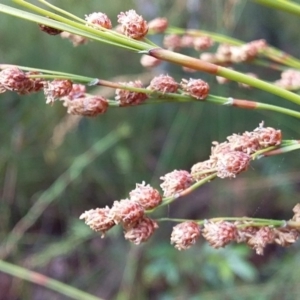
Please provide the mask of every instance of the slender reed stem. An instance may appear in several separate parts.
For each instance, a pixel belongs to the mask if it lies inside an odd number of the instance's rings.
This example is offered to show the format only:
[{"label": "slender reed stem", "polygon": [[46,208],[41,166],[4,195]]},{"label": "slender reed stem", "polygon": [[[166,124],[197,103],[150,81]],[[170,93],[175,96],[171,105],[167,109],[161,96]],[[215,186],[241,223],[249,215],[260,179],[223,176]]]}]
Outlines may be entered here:
[{"label": "slender reed stem", "polygon": [[102,298],[97,297],[82,291],[69,285],[65,284],[61,282],[48,277],[40,273],[34,272],[16,265],[0,260],[0,271],[6,273],[10,275],[39,285],[57,292],[68,297],[72,299],[81,300],[83,299],[88,300],[102,300]]}]

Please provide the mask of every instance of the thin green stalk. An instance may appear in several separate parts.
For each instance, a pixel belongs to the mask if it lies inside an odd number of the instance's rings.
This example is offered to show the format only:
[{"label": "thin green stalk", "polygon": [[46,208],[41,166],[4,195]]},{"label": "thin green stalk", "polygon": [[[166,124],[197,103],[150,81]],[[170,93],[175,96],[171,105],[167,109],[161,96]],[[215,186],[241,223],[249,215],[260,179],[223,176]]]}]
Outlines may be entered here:
[{"label": "thin green stalk", "polygon": [[58,177],[50,187],[41,194],[27,213],[15,226],[7,237],[3,242],[0,248],[0,257],[3,258],[11,252],[22,237],[25,231],[27,231],[41,215],[50,204],[59,197],[69,184],[79,177],[85,167],[92,162],[95,158],[103,153],[117,143],[121,139],[128,137],[130,133],[129,126],[122,126],[104,137],[97,142],[88,150],[84,153],[78,156],[69,168],[63,174]]},{"label": "thin green stalk", "polygon": [[104,300],[101,298],[97,297],[85,292],[71,286],[58,281],[48,277],[40,273],[34,272],[16,265],[0,260],[0,271],[10,275],[33,283],[39,285],[57,292],[72,299],[81,300]]},{"label": "thin green stalk", "polygon": [[300,5],[296,3],[291,1],[267,0],[251,0],[259,4],[270,7],[275,9],[284,11],[295,15],[300,16]]},{"label": "thin green stalk", "polygon": [[54,10],[60,13],[61,14],[66,15],[66,16],[71,18],[77,21],[78,22],[85,24],[86,22],[82,19],[76,16],[69,12],[59,8],[53,5],[47,1],[43,0],[37,0],[40,2]]}]

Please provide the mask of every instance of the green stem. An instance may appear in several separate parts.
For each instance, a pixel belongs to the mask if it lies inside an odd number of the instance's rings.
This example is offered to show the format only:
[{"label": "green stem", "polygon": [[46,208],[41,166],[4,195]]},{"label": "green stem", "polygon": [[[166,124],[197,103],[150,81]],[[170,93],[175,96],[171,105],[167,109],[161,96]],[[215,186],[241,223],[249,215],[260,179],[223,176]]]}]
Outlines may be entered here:
[{"label": "green stem", "polygon": [[259,4],[283,11],[300,16],[300,5],[296,3],[291,1],[267,0],[251,0]]},{"label": "green stem", "polygon": [[50,278],[42,274],[35,272],[29,270],[1,260],[0,261],[0,271],[10,275],[39,285],[57,292],[70,298],[78,300],[83,300],[81,299],[90,300],[102,300],[102,298],[97,297],[82,291],[78,289],[71,286]]}]

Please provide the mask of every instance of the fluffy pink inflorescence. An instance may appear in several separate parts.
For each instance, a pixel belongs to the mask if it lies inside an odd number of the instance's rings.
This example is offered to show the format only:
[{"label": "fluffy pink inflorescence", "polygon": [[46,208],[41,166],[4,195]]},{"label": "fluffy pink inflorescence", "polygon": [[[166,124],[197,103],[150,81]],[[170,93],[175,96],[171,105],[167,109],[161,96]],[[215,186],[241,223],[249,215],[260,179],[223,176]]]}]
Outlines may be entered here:
[{"label": "fluffy pink inflorescence", "polygon": [[271,244],[275,242],[275,235],[274,228],[266,227],[261,227],[247,242],[247,244],[254,249],[255,249],[257,254],[259,255],[263,255],[264,251],[264,247],[265,248],[267,244]]},{"label": "fluffy pink inflorescence", "polygon": [[217,248],[223,247],[225,246],[232,241],[235,241],[237,238],[237,230],[236,226],[232,223],[224,221],[221,221],[215,222],[208,221],[204,223],[204,228],[202,232],[203,237],[207,240],[212,247]]},{"label": "fluffy pink inflorescence", "polygon": [[202,162],[199,162],[193,165],[191,169],[191,176],[192,176],[194,180],[199,181],[205,178],[211,174],[213,172],[216,165],[216,161],[210,159]]},{"label": "fluffy pink inflorescence", "polygon": [[131,226],[127,228],[125,228],[124,237],[128,240],[132,242],[137,245],[148,240],[153,234],[156,229],[158,228],[158,224],[153,220],[149,218],[144,216]]},{"label": "fluffy pink inflorescence", "polygon": [[219,155],[218,160],[216,165],[217,171],[217,176],[221,178],[235,178],[237,174],[241,173],[243,171],[247,170],[251,160],[251,156],[245,153],[238,151],[232,151],[228,152],[223,154],[224,155]]},{"label": "fluffy pink inflorescence", "polygon": [[81,84],[73,84],[71,90],[67,96],[67,99],[72,100],[79,98],[84,97],[86,92],[86,86]]},{"label": "fluffy pink inflorescence", "polygon": [[131,226],[141,218],[143,217],[144,213],[144,209],[140,203],[139,202],[127,199],[126,199],[118,201],[114,201],[114,202],[109,214],[111,219],[113,219],[116,224],[121,223],[126,227],[130,227]]},{"label": "fluffy pink inflorescence", "polygon": [[92,209],[81,214],[80,219],[84,219],[86,224],[93,230],[98,232],[102,232],[102,237],[103,237],[106,231],[107,231],[115,225],[115,223],[109,215],[110,209],[107,207],[103,208],[100,208]]},{"label": "fluffy pink inflorescence", "polygon": [[152,79],[148,88],[152,90],[157,91],[164,93],[176,93],[179,85],[178,84],[174,79],[174,78],[168,75],[164,75],[162,74],[158,76],[157,76]]},{"label": "fluffy pink inflorescence", "polygon": [[178,50],[181,46],[181,37],[179,35],[173,34],[169,34],[164,36],[163,43],[164,47],[171,50]]},{"label": "fluffy pink inflorescence", "polygon": [[85,16],[86,24],[86,25],[94,27],[98,29],[100,29],[99,26],[107,29],[111,29],[112,28],[112,24],[110,19],[109,19],[107,15],[101,12],[95,12]]},{"label": "fluffy pink inflorescence", "polygon": [[56,100],[68,95],[71,92],[72,88],[72,81],[68,80],[54,80],[50,82],[48,81],[44,81],[44,91],[46,98],[46,103],[52,103]]},{"label": "fluffy pink inflorescence", "polygon": [[6,68],[0,72],[0,82],[1,90],[5,90],[14,91],[22,95],[31,93],[34,87],[34,81],[27,77],[27,75],[17,67],[10,67]]},{"label": "fluffy pink inflorescence", "polygon": [[133,38],[138,40],[143,38],[147,33],[148,31],[148,27],[147,23],[143,18],[143,17],[137,14],[135,10],[130,10],[126,12],[121,12],[118,16],[118,21],[121,25],[121,29],[122,33],[129,37]]},{"label": "fluffy pink inflorescence", "polygon": [[[116,89],[115,95],[116,94],[115,98],[119,103],[120,106],[124,106],[137,105],[143,102],[148,98],[147,94],[138,92],[135,92],[123,89]],[[120,84],[125,86],[137,88],[142,88],[143,86],[141,81],[137,80],[135,81],[126,82],[120,83]]]},{"label": "fluffy pink inflorescence", "polygon": [[185,93],[197,99],[201,99],[201,100],[205,99],[208,95],[210,90],[208,83],[200,79],[192,79],[192,78],[188,80],[184,79],[183,78],[180,84]]},{"label": "fluffy pink inflorescence", "polygon": [[67,98],[64,102],[64,106],[66,106],[68,110],[66,111],[70,114],[74,115],[78,115],[92,117],[96,116],[100,114],[103,114],[107,111],[108,107],[108,100],[100,96],[86,96],[88,97],[83,97],[74,99],[72,100],[67,100]]},{"label": "fluffy pink inflorescence", "polygon": [[156,18],[152,20],[148,23],[148,28],[154,33],[162,33],[167,29],[168,25],[168,20],[165,18]]},{"label": "fluffy pink inflorescence", "polygon": [[171,234],[171,244],[174,244],[174,247],[178,249],[179,251],[188,249],[189,248],[193,245],[200,236],[200,232],[201,234],[200,228],[198,224],[192,221],[187,221],[182,223],[181,223],[173,227],[173,230]]},{"label": "fluffy pink inflorescence", "polygon": [[193,44],[195,50],[200,51],[205,50],[213,46],[214,42],[213,41],[210,37],[206,36],[202,36],[204,37],[198,37],[194,39]]},{"label": "fluffy pink inflorescence", "polygon": [[174,170],[174,171],[164,175],[160,179],[164,181],[161,185],[160,185],[163,191],[164,195],[164,197],[168,197],[173,196],[191,186],[194,180],[193,179],[190,173],[184,170]]},{"label": "fluffy pink inflorescence", "polygon": [[130,199],[130,200],[138,202],[145,210],[152,209],[160,205],[162,201],[162,198],[159,192],[148,184],[146,186],[144,181],[142,184],[137,184],[135,189],[133,190],[129,193]]},{"label": "fluffy pink inflorescence", "polygon": [[261,148],[267,148],[267,147],[280,145],[282,140],[282,135],[280,130],[277,130],[271,127],[263,127],[263,123],[261,123],[260,126],[253,131],[254,136],[258,139],[258,142]]}]

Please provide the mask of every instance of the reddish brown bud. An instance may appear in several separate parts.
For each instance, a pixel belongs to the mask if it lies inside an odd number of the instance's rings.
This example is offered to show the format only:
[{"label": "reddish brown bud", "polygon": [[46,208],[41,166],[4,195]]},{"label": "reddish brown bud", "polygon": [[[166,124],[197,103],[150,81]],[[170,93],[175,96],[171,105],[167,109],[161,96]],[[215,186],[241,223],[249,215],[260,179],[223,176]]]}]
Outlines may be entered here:
[{"label": "reddish brown bud", "polygon": [[5,90],[14,91],[22,95],[31,93],[34,86],[34,81],[27,77],[25,73],[16,67],[10,67],[6,68],[0,72],[0,82],[1,90]]},{"label": "reddish brown bud", "polygon": [[[121,89],[116,89],[116,94],[115,98],[119,103],[120,107],[121,106],[138,105],[145,101],[148,97],[146,93],[135,92],[127,90]],[[136,81],[127,82],[119,83],[122,85],[137,88],[142,88],[142,82],[138,80]]]},{"label": "reddish brown bud", "polygon": [[63,32],[61,31],[63,30],[58,29],[42,24],[38,24],[41,31],[42,31],[50,35],[57,35]]},{"label": "reddish brown bud", "polygon": [[162,74],[158,76],[157,76],[152,79],[148,88],[152,90],[157,91],[164,93],[176,93],[179,85],[178,84],[171,76]]},{"label": "reddish brown bud", "polygon": [[208,95],[210,90],[208,83],[200,79],[192,79],[192,78],[188,80],[184,79],[183,78],[180,84],[185,93],[197,99],[201,99],[201,100],[205,99]]},{"label": "reddish brown bud", "polygon": [[44,81],[44,91],[46,98],[46,103],[52,103],[56,100],[68,95],[71,92],[72,88],[72,82],[69,80],[54,80],[50,82],[48,81]]}]

